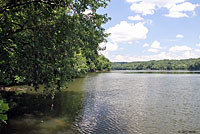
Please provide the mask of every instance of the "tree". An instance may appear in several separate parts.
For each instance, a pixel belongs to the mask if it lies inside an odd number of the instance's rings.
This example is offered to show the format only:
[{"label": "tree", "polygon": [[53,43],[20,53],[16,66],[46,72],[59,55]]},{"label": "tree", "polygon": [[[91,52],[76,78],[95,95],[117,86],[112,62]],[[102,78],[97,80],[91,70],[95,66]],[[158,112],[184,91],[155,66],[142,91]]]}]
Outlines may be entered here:
[{"label": "tree", "polygon": [[153,61],[139,62],[123,63],[124,64],[116,63],[112,63],[112,64],[111,68],[115,70],[115,69],[117,70],[121,69],[122,70],[148,70],[146,69],[155,70],[200,70],[199,63],[200,65],[200,60],[198,57],[197,59],[193,59],[177,60],[163,60]]},{"label": "tree", "polygon": [[189,70],[200,70],[200,61],[198,61],[193,64],[189,66]]},{"label": "tree", "polygon": [[106,58],[104,57],[106,56],[100,55],[97,60],[97,64],[96,67],[97,65],[97,70],[102,71],[110,71],[111,67],[110,61]]},{"label": "tree", "polygon": [[[0,73],[0,84],[4,86],[21,83],[32,85],[37,89],[40,83],[41,84],[45,85],[46,89],[58,89],[68,81],[72,79],[81,73],[85,72],[87,69],[85,62],[89,66],[93,64],[95,65],[98,57],[99,44],[105,41],[105,39],[109,35],[105,34],[105,29],[102,28],[102,24],[106,23],[109,19],[106,14],[101,15],[96,12],[99,7],[106,7],[108,0],[95,0],[97,1],[89,0],[35,0],[2,0],[0,3]],[[85,11],[89,10],[92,12],[86,15]],[[79,61],[83,58],[83,62]],[[91,68],[96,68],[95,66]]]}]

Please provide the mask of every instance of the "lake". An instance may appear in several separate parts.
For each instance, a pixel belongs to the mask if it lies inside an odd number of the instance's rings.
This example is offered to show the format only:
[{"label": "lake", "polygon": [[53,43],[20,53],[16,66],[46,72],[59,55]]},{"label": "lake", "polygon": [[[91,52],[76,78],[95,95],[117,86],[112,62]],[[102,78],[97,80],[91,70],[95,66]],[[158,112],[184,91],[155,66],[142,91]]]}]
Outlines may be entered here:
[{"label": "lake", "polygon": [[162,72],[150,71],[112,71],[108,73],[93,73],[89,74],[84,78],[80,78],[69,84],[69,88],[57,94],[53,100],[50,97],[44,98],[40,96],[28,95],[25,94],[13,99],[17,102],[16,109],[9,114],[8,126],[0,132],[4,134],[85,134],[166,134],[177,134],[186,133],[186,134],[195,133],[200,134],[200,76],[199,72],[174,72],[166,71]]}]

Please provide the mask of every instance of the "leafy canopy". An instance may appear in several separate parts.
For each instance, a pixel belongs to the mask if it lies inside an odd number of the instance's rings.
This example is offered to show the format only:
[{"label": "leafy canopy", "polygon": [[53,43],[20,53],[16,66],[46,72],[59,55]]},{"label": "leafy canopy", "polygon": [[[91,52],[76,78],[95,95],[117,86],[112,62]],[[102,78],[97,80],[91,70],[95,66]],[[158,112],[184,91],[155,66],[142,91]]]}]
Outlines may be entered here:
[{"label": "leafy canopy", "polygon": [[108,0],[1,0],[0,3],[0,76],[1,74],[0,85],[6,86],[9,85],[15,85],[20,83],[32,85],[37,89],[40,84],[45,85],[46,89],[52,89],[50,90],[58,89],[67,82],[83,73],[90,71],[94,71],[98,68],[100,70],[109,70],[109,61],[105,58],[100,60],[105,60],[107,65],[102,66],[97,64],[99,63],[98,56],[99,58],[98,50],[102,50],[99,46],[100,43],[106,41],[107,34],[105,34],[105,29],[101,27],[110,19],[106,14],[101,15],[96,12],[101,7],[106,8]]}]

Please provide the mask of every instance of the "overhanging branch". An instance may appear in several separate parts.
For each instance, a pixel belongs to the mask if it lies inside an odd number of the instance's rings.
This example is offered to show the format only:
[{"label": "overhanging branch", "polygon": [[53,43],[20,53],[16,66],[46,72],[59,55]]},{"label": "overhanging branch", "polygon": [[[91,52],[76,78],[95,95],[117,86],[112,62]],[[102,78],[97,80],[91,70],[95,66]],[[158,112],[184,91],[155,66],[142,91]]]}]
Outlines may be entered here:
[{"label": "overhanging branch", "polygon": [[62,5],[52,2],[54,1],[44,0],[30,0],[32,1],[21,2],[21,3],[7,4],[7,5],[0,8],[0,14],[5,12],[6,10],[21,6],[22,6],[34,3],[42,3],[47,4],[53,6],[64,6],[66,5]]}]

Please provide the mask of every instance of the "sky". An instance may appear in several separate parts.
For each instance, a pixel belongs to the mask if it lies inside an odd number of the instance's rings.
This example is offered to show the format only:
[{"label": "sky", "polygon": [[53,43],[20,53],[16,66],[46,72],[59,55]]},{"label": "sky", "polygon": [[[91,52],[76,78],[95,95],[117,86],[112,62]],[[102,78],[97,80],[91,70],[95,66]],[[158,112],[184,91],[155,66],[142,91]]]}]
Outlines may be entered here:
[{"label": "sky", "polygon": [[107,57],[112,62],[122,62],[147,61],[151,60],[172,59],[177,59],[200,58],[200,0],[111,0],[106,8],[107,9],[100,9],[98,12],[102,14],[106,12],[111,19],[108,23],[102,26],[106,29],[106,33],[112,34],[107,38],[107,43],[101,43],[100,46],[102,47],[106,46],[106,50],[101,53]]}]

